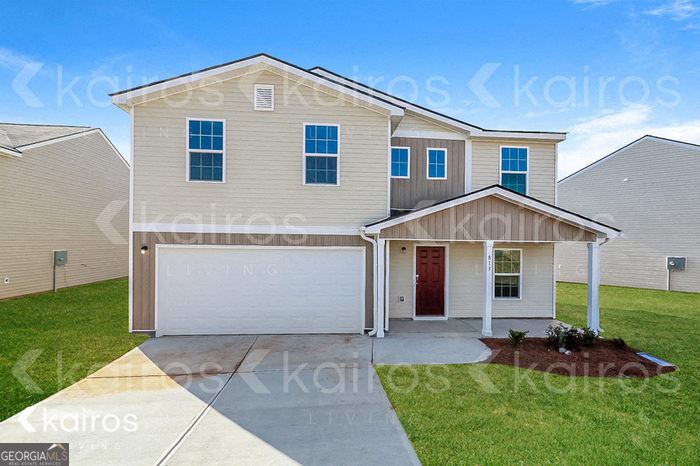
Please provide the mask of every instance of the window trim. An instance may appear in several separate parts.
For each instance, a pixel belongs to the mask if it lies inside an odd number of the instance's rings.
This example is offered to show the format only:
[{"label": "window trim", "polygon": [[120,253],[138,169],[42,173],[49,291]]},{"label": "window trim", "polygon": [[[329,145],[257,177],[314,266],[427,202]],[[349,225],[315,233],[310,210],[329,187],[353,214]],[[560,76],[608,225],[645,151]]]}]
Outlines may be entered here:
[{"label": "window trim", "polygon": [[[207,183],[224,184],[226,181],[226,168],[227,164],[226,157],[226,144],[227,136],[226,119],[212,119],[208,118],[186,117],[185,139],[186,159],[185,181],[193,183]],[[223,150],[189,149],[189,127],[190,121],[198,121],[223,122]],[[210,180],[194,180],[190,179],[190,151],[202,153],[222,154],[222,181]]]},{"label": "window trim", "polygon": [[[493,247],[493,259],[494,261],[492,281],[493,282],[492,293],[492,300],[522,300],[523,280],[523,252],[522,248],[500,248]],[[520,255],[520,272],[516,274],[514,273],[496,273],[495,270],[496,270],[495,263],[496,261],[495,256],[496,251],[519,251]],[[495,279],[497,275],[500,276],[519,276],[518,289],[518,298],[510,297],[496,297],[495,293],[496,287]]]},{"label": "window trim", "polygon": [[[254,111],[263,111],[274,112],[275,102],[275,92],[274,85],[268,84],[254,84]],[[267,89],[271,90],[271,100],[272,104],[271,108],[264,108],[258,107],[257,102],[257,95],[258,89]]]},{"label": "window trim", "polygon": [[[302,141],[302,186],[318,186],[323,187],[336,186],[340,186],[340,165],[341,143],[341,139],[340,124],[303,122]],[[306,153],[306,126],[324,126],[328,127],[333,126],[337,128],[338,140],[338,145],[337,154],[328,154]],[[336,157],[336,183],[306,183],[306,164],[308,156],[313,157]]]},{"label": "window trim", "polygon": [[406,149],[408,153],[408,158],[407,162],[408,166],[407,175],[405,176],[395,176],[391,175],[391,165],[393,165],[393,160],[391,157],[391,151],[390,154],[390,177],[393,179],[410,179],[411,171],[411,150],[410,146],[391,146],[391,150],[393,153],[393,149]]},{"label": "window trim", "polygon": [[[498,158],[499,170],[499,185],[504,187],[502,183],[502,178],[503,174],[525,174],[525,195],[529,195],[529,173],[531,164],[530,155],[530,146],[523,146],[501,145],[499,148]],[[524,171],[512,171],[508,170],[504,171],[502,169],[502,151],[504,148],[513,149],[525,149],[527,152],[527,170],[523,172]]]},{"label": "window trim", "polygon": [[[448,153],[447,148],[441,147],[427,147],[426,150],[426,180],[434,180],[436,181],[441,180],[447,180],[448,174]],[[443,151],[445,155],[445,177],[429,177],[429,152],[432,150],[436,150]]]}]

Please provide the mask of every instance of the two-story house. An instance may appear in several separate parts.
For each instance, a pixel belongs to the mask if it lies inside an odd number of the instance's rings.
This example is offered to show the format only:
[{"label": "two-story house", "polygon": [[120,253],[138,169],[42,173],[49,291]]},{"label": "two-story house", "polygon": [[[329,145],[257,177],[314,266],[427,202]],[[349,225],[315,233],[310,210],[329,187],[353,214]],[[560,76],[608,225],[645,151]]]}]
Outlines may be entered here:
[{"label": "two-story house", "polygon": [[132,141],[130,308],[130,330],[166,335],[192,334],[361,333],[383,336],[392,318],[441,319],[460,317],[483,318],[483,335],[491,335],[491,317],[555,317],[554,242],[588,242],[590,268],[589,323],[597,329],[598,241],[621,235],[619,230],[556,207],[557,144],[566,138],[564,133],[486,130],[418,106],[319,68],[306,70],[263,54],[113,94],[112,102],[131,115]]}]

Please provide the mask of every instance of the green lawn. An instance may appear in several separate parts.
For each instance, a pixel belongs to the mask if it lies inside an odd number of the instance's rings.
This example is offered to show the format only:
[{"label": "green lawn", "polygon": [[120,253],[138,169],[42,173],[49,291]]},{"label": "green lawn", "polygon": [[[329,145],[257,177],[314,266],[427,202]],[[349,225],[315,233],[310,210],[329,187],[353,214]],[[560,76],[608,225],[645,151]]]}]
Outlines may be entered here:
[{"label": "green lawn", "polygon": [[[128,333],[128,282],[126,278],[2,301],[0,301],[0,413],[1,421],[83,378],[147,339],[145,335],[133,335]],[[12,374],[13,368],[26,353],[28,358],[39,355],[26,371],[37,386],[32,387],[29,379],[24,382],[30,385],[30,391]]]},{"label": "green lawn", "polygon": [[[700,294],[669,292],[611,287],[600,287],[601,325],[607,338],[621,337],[634,347],[675,363],[680,371],[668,375],[649,379],[574,379],[500,365],[455,365],[432,369],[432,376],[425,366],[400,367],[392,372],[387,366],[377,368],[384,387],[421,461],[426,465],[541,465],[700,465]],[[557,293],[558,318],[579,327],[586,325],[586,285],[558,284]]]}]

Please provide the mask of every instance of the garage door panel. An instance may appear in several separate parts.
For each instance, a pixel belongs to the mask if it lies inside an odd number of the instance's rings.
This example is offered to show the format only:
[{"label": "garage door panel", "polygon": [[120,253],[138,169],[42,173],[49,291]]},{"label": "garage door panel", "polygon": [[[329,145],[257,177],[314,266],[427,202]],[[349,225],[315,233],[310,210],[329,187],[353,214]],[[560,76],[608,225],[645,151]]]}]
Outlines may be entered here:
[{"label": "garage door panel", "polygon": [[161,247],[158,248],[157,335],[237,333],[360,333],[364,327],[364,274],[365,260],[363,248],[253,248],[188,246],[184,247]]}]

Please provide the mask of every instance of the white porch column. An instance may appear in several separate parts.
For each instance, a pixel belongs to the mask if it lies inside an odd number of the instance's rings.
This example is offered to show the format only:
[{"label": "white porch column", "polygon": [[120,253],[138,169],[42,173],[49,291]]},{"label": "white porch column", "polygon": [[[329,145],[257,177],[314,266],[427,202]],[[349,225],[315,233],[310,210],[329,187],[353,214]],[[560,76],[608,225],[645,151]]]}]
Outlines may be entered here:
[{"label": "white porch column", "polygon": [[482,330],[482,335],[487,336],[492,336],[492,308],[493,286],[493,241],[484,241],[484,288],[483,292],[484,302],[484,310]]},{"label": "white porch column", "polygon": [[390,303],[390,294],[389,290],[390,280],[390,241],[386,239],[386,254],[385,258],[386,262],[385,275],[385,304],[384,308],[385,320],[385,331],[389,331]]},{"label": "white porch column", "polygon": [[378,330],[376,335],[379,339],[384,337],[385,296],[385,269],[386,247],[386,239],[379,239],[378,242],[377,252],[378,256],[377,285],[377,322],[375,323]]},{"label": "white porch column", "polygon": [[596,242],[588,243],[588,326],[598,333],[603,331],[600,329],[599,310],[599,295],[600,273],[600,245]]}]

